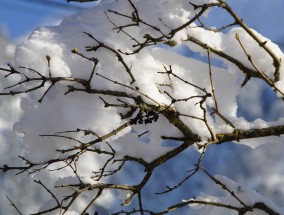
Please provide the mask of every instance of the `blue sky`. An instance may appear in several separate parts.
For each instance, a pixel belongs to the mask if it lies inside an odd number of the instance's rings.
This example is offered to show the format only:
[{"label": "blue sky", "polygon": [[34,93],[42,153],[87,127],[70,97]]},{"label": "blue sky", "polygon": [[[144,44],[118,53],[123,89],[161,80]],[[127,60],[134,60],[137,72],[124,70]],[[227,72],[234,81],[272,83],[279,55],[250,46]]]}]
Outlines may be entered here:
[{"label": "blue sky", "polygon": [[67,3],[66,0],[0,0],[0,31],[7,31],[8,35],[13,39],[16,39],[26,34],[36,27],[42,25],[42,24],[46,25],[53,24],[57,21],[61,20],[64,16],[75,13],[82,10],[86,7],[92,3],[85,4],[75,3]]}]

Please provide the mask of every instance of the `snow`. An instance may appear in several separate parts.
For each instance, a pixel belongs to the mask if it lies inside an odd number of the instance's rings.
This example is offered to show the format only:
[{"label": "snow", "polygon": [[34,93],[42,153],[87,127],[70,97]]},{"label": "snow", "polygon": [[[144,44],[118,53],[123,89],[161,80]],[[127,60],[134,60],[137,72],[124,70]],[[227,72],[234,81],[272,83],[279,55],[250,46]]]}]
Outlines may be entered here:
[{"label": "snow", "polygon": [[[106,1],[93,9],[64,19],[58,27],[41,27],[35,30],[26,42],[17,47],[15,55],[16,67],[22,66],[33,69],[46,76],[57,77],[71,77],[85,78],[90,77],[91,63],[71,53],[71,50],[75,48],[87,56],[94,56],[99,60],[97,73],[123,84],[129,84],[130,78],[128,72],[121,72],[124,68],[120,62],[116,61],[115,55],[108,50],[101,49],[97,52],[87,53],[84,46],[93,46],[98,43],[81,32],[86,32],[94,36],[99,41],[103,41],[109,48],[124,50],[133,50],[132,46],[127,35],[111,30],[113,27],[109,20],[116,20],[115,25],[122,25],[127,24],[128,20],[124,18],[119,19],[112,12],[108,17],[104,14],[105,10],[119,11],[126,14],[132,10],[130,3]],[[34,99],[22,98],[21,107],[25,113],[23,118],[14,126],[17,131],[24,133],[23,142],[27,148],[25,156],[35,162],[51,159],[60,156],[54,151],[68,146],[59,138],[40,138],[39,134],[53,134],[58,131],[64,131],[80,129],[91,129],[101,135],[108,133],[118,127],[124,121],[120,121],[118,108],[104,108],[102,102],[97,96],[74,93],[64,96],[66,83],[59,82],[49,91],[41,104],[35,103]],[[147,95],[144,100],[153,104],[170,104],[170,99],[161,93],[161,88],[157,87],[158,84],[164,84],[168,81],[166,75],[162,76],[158,72],[163,70],[163,64],[173,64],[176,74],[184,73],[180,76],[185,79],[190,77],[191,71],[184,72],[189,68],[181,68],[182,72],[172,61],[173,56],[166,56],[170,49],[149,50],[145,49],[135,56],[125,57],[125,61],[131,68],[134,76],[137,80],[136,87],[138,87],[141,95]],[[155,20],[153,26],[160,24],[159,19],[153,19],[157,14],[166,24],[158,31],[147,25],[136,28],[130,28],[128,33],[139,39],[144,37],[146,33],[155,37],[158,32],[168,32],[171,28],[176,27],[188,20],[188,16],[194,15],[191,6],[183,1],[174,4],[167,1],[155,1],[150,8],[148,3],[136,2],[136,6],[141,12],[140,16],[147,22]],[[187,104],[180,102],[174,106],[177,110],[184,111],[184,114],[195,115],[202,118],[202,110],[195,103],[201,99],[190,99]],[[92,81],[92,86],[99,89],[122,90],[128,93],[136,93],[131,90],[115,84],[97,75]],[[181,88],[178,83],[172,95],[182,98],[199,95],[198,90],[194,87],[185,84]],[[196,119],[193,123],[186,118],[182,120],[203,138],[209,138],[208,130],[202,121]],[[207,64],[203,63],[203,73],[195,76],[191,81],[208,89],[208,83],[203,81],[204,77],[209,75],[205,69]],[[166,152],[159,147],[153,150],[153,156],[148,157],[150,161]],[[159,131],[148,126],[157,137],[167,134],[167,129]],[[37,77],[39,75],[30,71],[24,71],[30,77]],[[183,56],[175,55],[176,62],[186,60]],[[223,105],[225,110],[237,109],[234,102],[232,107]],[[161,142],[161,138],[156,138],[152,135],[155,146]],[[50,56],[50,69],[45,57]],[[34,152],[45,151],[43,156]],[[127,130],[116,137],[123,136]],[[202,63],[192,67],[200,67]],[[229,95],[234,99],[235,95]],[[156,55],[163,56],[162,59]],[[173,81],[174,86],[177,80]],[[109,118],[113,120],[105,120]]]},{"label": "snow", "polygon": [[[269,55],[264,49],[260,48],[259,44],[241,27],[234,27],[227,33],[213,32],[198,28],[194,28],[190,30],[190,36],[194,37],[213,48],[219,50],[243,63],[247,67],[254,70],[254,66],[249,62],[248,58],[237,39],[235,38],[237,34],[241,43],[244,47],[246,52],[252,57],[252,61],[257,65],[258,69],[264,73],[273,80],[274,70],[270,69],[273,65],[273,59]],[[266,42],[266,46],[274,52],[279,59],[283,59],[283,54],[279,47],[268,39],[262,36],[258,33],[252,29],[252,31],[261,42]],[[192,47],[197,51],[203,52],[205,54],[207,50],[195,46]],[[234,69],[230,69],[232,63],[227,63],[227,66],[230,71],[234,71]],[[188,43],[189,49],[192,44],[191,42]],[[280,72],[283,71],[283,67],[281,67]],[[235,67],[234,63],[232,67]]]},{"label": "snow", "polygon": [[[148,25],[133,26],[124,32],[119,32],[111,22],[117,25],[127,25],[130,20],[109,12],[107,17],[104,12],[110,10],[130,15],[133,9],[127,1],[109,1],[105,0],[95,7],[79,14],[65,18],[58,26],[36,28],[27,41],[17,47],[15,54],[15,67],[24,72],[27,77],[38,78],[38,74],[27,69],[19,69],[23,66],[34,70],[47,77],[71,77],[89,79],[93,66],[91,62],[71,52],[74,48],[87,57],[96,57],[99,61],[95,72],[111,80],[95,75],[91,81],[91,88],[103,90],[121,91],[135,96],[140,95],[144,101],[151,105],[171,105],[171,98],[182,99],[199,96],[194,98],[172,104],[172,108],[185,115],[203,118],[203,112],[198,103],[205,94],[200,88],[211,94],[208,63],[185,56],[175,50],[184,45],[206,57],[208,52],[189,42],[184,42],[188,35],[193,36],[214,48],[220,50],[242,62],[249,68],[254,69],[235,37],[238,35],[247,52],[252,56],[253,61],[268,77],[273,78],[274,72],[271,68],[273,62],[271,58],[242,28],[234,27],[227,32],[217,33],[196,27],[196,23],[178,33],[173,39],[177,44],[175,48],[159,46],[144,49],[135,55],[123,55],[125,63],[129,66],[136,80],[135,86],[139,91],[123,86],[130,86],[131,78],[125,70],[125,66],[117,60],[117,55],[110,50],[119,50],[129,53],[135,50],[135,41],[128,37],[128,33],[140,41],[145,41],[145,36],[157,37],[162,36],[161,32],[169,33],[173,29],[188,21],[189,17],[193,17],[196,13],[188,2],[179,0],[174,2],[166,0],[148,1],[133,1],[138,9],[140,18],[154,26],[159,26],[159,31]],[[75,131],[79,128],[94,131],[100,136],[108,134],[127,121],[119,116],[128,111],[119,107],[105,107],[99,96],[80,92],[73,92],[65,95],[70,85],[78,88],[78,84],[68,81],[57,82],[39,104],[38,100],[46,90],[47,86],[36,94],[23,95],[19,102],[23,115],[13,126],[14,130],[22,135],[22,143],[25,149],[23,154],[25,158],[34,163],[39,163],[54,159],[63,159],[71,153],[61,154],[58,150],[81,146],[78,142],[52,136],[39,136],[58,134],[55,132]],[[249,84],[243,88],[240,86],[245,76],[230,62],[212,54],[212,58],[223,61],[222,67],[212,65],[213,83],[220,113],[240,129],[259,128],[283,124],[283,115],[270,121],[259,118],[264,113],[260,106],[261,94],[251,96],[250,92],[260,90],[258,84]],[[164,117],[160,116],[158,121],[145,125],[134,125],[123,130],[113,137],[108,139],[120,157],[127,155],[143,159],[148,163],[174,148],[162,145],[162,136],[175,137],[182,137],[181,132],[174,128]],[[102,156],[95,156],[91,153],[84,153],[77,162],[78,173],[86,183],[95,183],[90,179],[94,170],[98,170],[106,158]],[[212,117],[209,110],[216,107],[212,97],[203,104],[208,111],[207,116],[208,123],[214,134],[234,131],[232,127],[216,116]],[[202,120],[181,116],[180,119],[195,133],[201,137],[202,144],[211,138],[208,128]],[[73,170],[70,168],[51,173],[50,176],[55,184],[78,183]],[[240,195],[249,204],[253,204],[257,201],[263,201],[276,210],[280,210],[265,198],[250,189],[243,189]],[[237,143],[256,148],[265,144],[273,144],[284,141],[282,136],[265,139],[242,140]],[[267,41],[266,45],[280,58],[284,59],[283,54],[279,47],[267,38],[252,30],[261,41]],[[219,197],[201,194],[201,200],[219,200],[230,204],[236,201],[229,195]],[[251,110],[254,121],[238,114],[239,103],[245,103]],[[90,197],[82,196],[68,214],[75,214],[83,208],[83,202]],[[237,193],[239,185],[223,176],[216,177]],[[85,47],[98,45],[97,40],[104,43],[111,49],[100,48],[97,52],[87,52]],[[91,141],[91,137],[86,137],[81,133],[74,132],[67,136],[85,142]],[[171,64],[172,72],[193,85],[186,83],[177,78],[162,74]],[[221,209],[209,207],[203,214],[222,214]],[[66,195],[71,193],[69,189],[56,189],[61,199]],[[102,197],[111,204],[114,202],[113,193],[107,193]],[[102,95],[103,99],[111,103],[118,103],[113,97]],[[40,210],[54,206],[55,200],[49,200]],[[284,90],[284,76],[277,84],[280,90]],[[125,199],[129,193],[119,192],[119,198]],[[58,168],[64,164],[48,166],[50,170]],[[278,101],[274,104],[280,111],[283,107]],[[148,130],[147,138],[138,136]],[[7,53],[11,53],[13,48],[7,47]],[[172,88],[161,86],[172,83]],[[124,99],[125,102],[133,103],[132,99]],[[37,178],[44,177],[39,173],[33,177]],[[47,55],[50,59],[50,67],[48,67]],[[96,39],[91,38],[83,32],[90,34]],[[274,179],[276,184],[282,179]],[[99,147],[106,148],[102,143]],[[94,191],[91,196],[97,195]],[[200,4],[201,0],[194,2]]]},{"label": "snow", "polygon": [[[236,196],[231,195],[230,193],[223,190],[224,194],[218,197],[209,195],[201,192],[200,196],[195,199],[189,199],[192,200],[212,202],[218,202],[227,205],[240,208],[244,207],[243,203],[247,206],[254,206],[255,203],[262,203],[275,212],[280,214],[284,213],[283,209],[278,207],[268,198],[266,198],[255,191],[249,188],[247,188],[232,180],[222,175],[215,175],[214,178],[224,186],[231,192]],[[224,215],[229,213],[232,214],[238,214],[238,212],[233,211],[226,208],[220,207],[212,207],[204,205],[203,204],[204,209],[201,214],[206,214],[210,215],[213,214],[217,214]],[[263,215],[268,214],[258,209],[254,209],[253,211],[248,212],[248,214],[254,215]],[[189,204],[192,209],[200,209],[203,205],[194,204],[193,205]],[[239,200],[240,199],[242,203]]]}]

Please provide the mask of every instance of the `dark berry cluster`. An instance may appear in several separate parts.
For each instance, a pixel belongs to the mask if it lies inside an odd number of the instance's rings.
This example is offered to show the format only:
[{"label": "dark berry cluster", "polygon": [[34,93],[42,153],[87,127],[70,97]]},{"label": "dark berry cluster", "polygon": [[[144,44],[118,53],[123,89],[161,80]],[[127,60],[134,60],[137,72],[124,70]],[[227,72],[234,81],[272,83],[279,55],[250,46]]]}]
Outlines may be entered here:
[{"label": "dark berry cluster", "polygon": [[130,120],[131,124],[137,125],[135,124],[147,124],[152,123],[157,121],[159,117],[159,114],[156,112],[152,110],[148,110],[150,111],[145,111],[145,115],[143,115],[143,114],[139,112],[136,117]]}]

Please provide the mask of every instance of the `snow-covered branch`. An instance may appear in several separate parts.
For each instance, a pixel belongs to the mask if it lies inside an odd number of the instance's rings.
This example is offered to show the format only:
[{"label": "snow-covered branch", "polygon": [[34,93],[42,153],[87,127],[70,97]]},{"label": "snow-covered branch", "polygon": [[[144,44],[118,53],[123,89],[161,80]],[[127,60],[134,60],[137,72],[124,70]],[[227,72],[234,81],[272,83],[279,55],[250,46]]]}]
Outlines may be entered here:
[{"label": "snow-covered branch", "polygon": [[[236,211],[239,215],[258,210],[271,214],[280,214],[280,209],[269,204],[267,199],[254,195],[255,201],[247,201],[252,192],[240,190],[236,184],[223,176],[212,176],[203,166],[202,162],[209,146],[233,141],[256,147],[258,140],[264,137],[280,136],[284,134],[284,119],[280,118],[273,122],[267,122],[263,120],[249,121],[237,114],[238,105],[237,100],[241,90],[248,86],[253,79],[257,79],[281,100],[284,94],[283,68],[281,64],[283,54],[277,45],[247,26],[230,7],[225,1],[180,1],[148,0],[142,1],[132,0],[101,1],[99,5],[81,14],[66,18],[58,27],[37,29],[28,40],[17,48],[15,55],[16,63],[0,69],[6,79],[11,78],[14,83],[4,88],[0,95],[11,95],[22,94],[21,105],[23,116],[14,126],[14,130],[23,135],[22,142],[26,150],[19,156],[24,162],[24,166],[13,166],[6,164],[0,168],[4,173],[13,170],[41,176],[41,172],[60,172],[62,176],[57,176],[54,188],[47,187],[42,180],[35,180],[53,198],[35,214],[64,214],[70,211],[79,214],[95,213],[96,207],[105,196],[116,196],[118,192],[123,204],[121,211],[113,214],[166,214],[189,205],[192,209],[199,206]],[[194,168],[174,186],[167,185],[164,191],[155,192],[157,197],[183,189],[184,184],[201,172],[214,182],[220,185],[227,194],[226,198],[200,197],[179,203],[171,202],[167,209],[157,207],[153,210],[144,205],[145,198],[144,191],[154,175],[165,163],[171,162],[193,146],[200,151],[200,156],[196,159]],[[216,8],[229,14],[233,21],[218,28],[206,24],[202,19]],[[179,52],[184,46],[202,55],[195,58]],[[129,183],[128,170],[140,172],[133,182]],[[162,145],[163,140],[177,145],[167,147]],[[134,204],[132,211],[127,211],[127,204]],[[250,143],[241,142],[248,139],[253,139]],[[124,180],[115,180],[125,174]],[[221,66],[213,60],[222,62]],[[75,0],[80,3],[89,1]]]}]

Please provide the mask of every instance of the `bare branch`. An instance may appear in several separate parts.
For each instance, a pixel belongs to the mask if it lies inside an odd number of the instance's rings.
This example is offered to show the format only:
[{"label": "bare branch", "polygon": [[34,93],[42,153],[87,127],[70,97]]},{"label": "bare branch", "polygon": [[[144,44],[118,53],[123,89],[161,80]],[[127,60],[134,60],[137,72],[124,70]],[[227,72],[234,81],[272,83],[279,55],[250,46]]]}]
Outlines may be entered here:
[{"label": "bare branch", "polygon": [[14,209],[15,207],[15,210],[19,213],[17,214],[23,215],[13,202],[6,194],[6,197],[11,204]]}]

